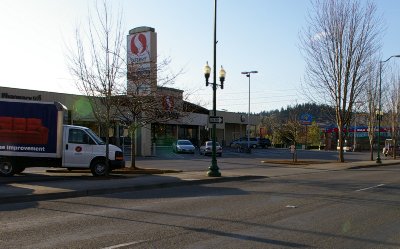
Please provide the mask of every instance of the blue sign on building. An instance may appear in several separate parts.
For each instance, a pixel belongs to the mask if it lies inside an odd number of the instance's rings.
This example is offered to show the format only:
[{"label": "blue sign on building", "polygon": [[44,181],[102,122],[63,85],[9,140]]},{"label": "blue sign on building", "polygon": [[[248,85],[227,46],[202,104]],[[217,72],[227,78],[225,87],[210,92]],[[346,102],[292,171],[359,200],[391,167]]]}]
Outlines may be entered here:
[{"label": "blue sign on building", "polygon": [[311,114],[304,113],[306,114],[301,114],[300,117],[300,123],[303,125],[311,125],[312,123],[312,118],[313,118]]}]

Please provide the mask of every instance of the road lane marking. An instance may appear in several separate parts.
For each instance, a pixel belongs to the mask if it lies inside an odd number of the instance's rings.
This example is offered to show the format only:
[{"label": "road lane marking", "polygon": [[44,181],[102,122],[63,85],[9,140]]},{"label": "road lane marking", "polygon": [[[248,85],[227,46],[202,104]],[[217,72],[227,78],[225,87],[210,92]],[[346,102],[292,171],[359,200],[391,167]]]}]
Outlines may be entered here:
[{"label": "road lane marking", "polygon": [[136,244],[142,243],[146,241],[147,240],[140,240],[138,241],[130,242],[122,244],[112,246],[103,248],[101,249],[114,249],[118,248],[125,247]]},{"label": "road lane marking", "polygon": [[386,185],[384,184],[378,184],[380,185],[373,186],[366,188],[356,190],[355,192],[363,191],[371,189],[380,187]]}]

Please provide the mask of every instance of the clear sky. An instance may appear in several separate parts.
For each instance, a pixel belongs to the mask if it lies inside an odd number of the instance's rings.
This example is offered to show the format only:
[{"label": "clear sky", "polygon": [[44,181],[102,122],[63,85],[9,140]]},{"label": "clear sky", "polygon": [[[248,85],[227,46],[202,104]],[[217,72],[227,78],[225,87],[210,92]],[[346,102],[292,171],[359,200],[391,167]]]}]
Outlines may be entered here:
[{"label": "clear sky", "polygon": [[[251,112],[275,109],[307,101],[301,90],[301,83],[304,76],[304,62],[299,50],[299,31],[306,25],[305,20],[310,4],[309,0],[218,0],[217,27],[217,68],[223,65],[227,73],[224,90],[217,90],[217,109],[238,112],[248,112],[249,80],[240,72],[256,70],[260,73],[251,76]],[[94,0],[0,0],[0,86],[68,93],[78,93],[73,80],[68,71],[65,57],[67,53],[66,44],[71,44],[77,25],[84,25],[88,16],[88,9],[94,6]],[[149,26],[155,28],[158,36],[158,53],[160,57],[169,57],[173,60],[170,65],[171,69],[176,72],[183,68],[183,73],[172,87],[184,90],[192,102],[201,104],[207,108],[212,109],[212,88],[206,87],[202,70],[207,60],[212,68],[213,54],[213,34],[214,0],[109,0],[115,10],[122,9],[124,17],[123,22],[127,35],[130,29],[141,26]],[[400,54],[400,31],[399,26],[400,0],[376,0],[379,15],[381,15],[387,28],[384,33],[382,57],[387,57],[394,54]]]}]

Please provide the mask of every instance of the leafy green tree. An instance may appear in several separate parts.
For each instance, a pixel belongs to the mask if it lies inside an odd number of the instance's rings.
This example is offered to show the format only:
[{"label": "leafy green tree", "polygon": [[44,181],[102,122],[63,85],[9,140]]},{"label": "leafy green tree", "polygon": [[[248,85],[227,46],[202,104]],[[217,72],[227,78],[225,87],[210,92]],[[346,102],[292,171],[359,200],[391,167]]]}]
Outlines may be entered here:
[{"label": "leafy green tree", "polygon": [[320,129],[315,121],[313,121],[311,125],[311,126],[308,127],[308,135],[307,133],[309,143],[313,146],[319,146],[321,141],[321,134]]}]

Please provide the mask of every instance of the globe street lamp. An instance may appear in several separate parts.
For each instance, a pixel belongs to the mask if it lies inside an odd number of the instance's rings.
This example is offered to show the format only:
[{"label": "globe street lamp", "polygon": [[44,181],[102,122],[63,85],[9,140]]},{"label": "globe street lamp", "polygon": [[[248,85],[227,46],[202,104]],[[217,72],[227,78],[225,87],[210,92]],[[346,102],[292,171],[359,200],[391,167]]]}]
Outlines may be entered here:
[{"label": "globe street lamp", "polygon": [[392,58],[395,57],[399,58],[400,56],[400,55],[392,55],[394,56],[390,56],[388,59],[379,62],[379,108],[377,112],[378,126],[378,147],[376,163],[382,163],[380,156],[380,139],[381,121],[383,116],[381,99],[382,91],[381,92],[382,73],[382,64],[388,61]]},{"label": "globe street lamp", "polygon": [[249,82],[248,101],[248,114],[247,127],[246,131],[247,137],[247,148],[249,153],[250,151],[250,77],[251,79],[250,75],[253,74],[258,73],[258,71],[246,71],[241,73],[244,74],[249,78]]},{"label": "globe street lamp", "polygon": [[[210,167],[209,166],[208,176],[217,177],[221,176],[217,163],[216,154],[216,124],[214,121],[212,124],[212,163]],[[213,83],[209,82],[210,72],[211,74],[211,69],[208,64],[208,61],[204,68],[204,73],[206,81],[206,86],[212,85],[213,91],[213,116],[216,117],[216,91],[218,84],[215,83],[216,81],[216,70],[214,69],[213,73],[214,77],[214,83]],[[225,80],[225,77],[226,73],[222,66],[221,67],[219,74],[220,83],[222,84],[218,85],[223,89],[223,84]],[[214,68],[215,68],[215,64],[214,63]]]}]

